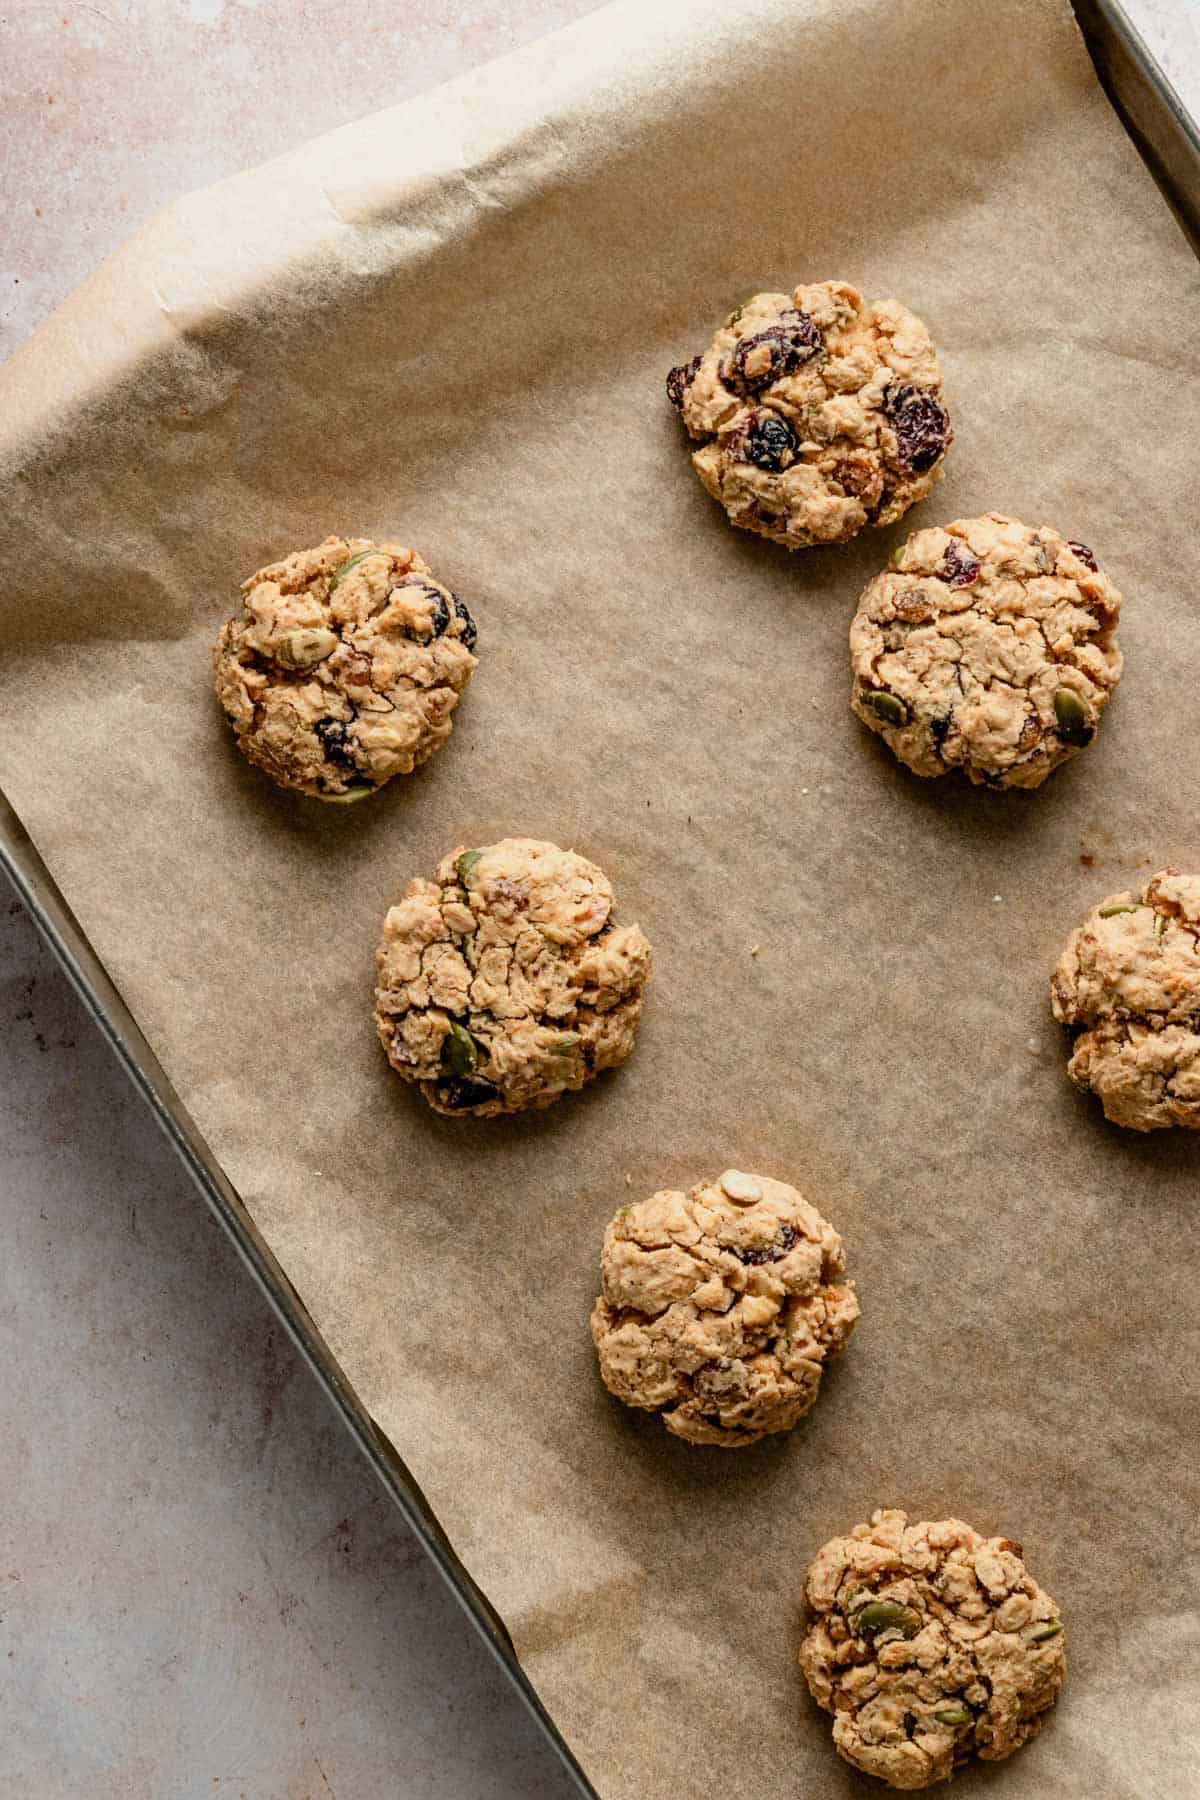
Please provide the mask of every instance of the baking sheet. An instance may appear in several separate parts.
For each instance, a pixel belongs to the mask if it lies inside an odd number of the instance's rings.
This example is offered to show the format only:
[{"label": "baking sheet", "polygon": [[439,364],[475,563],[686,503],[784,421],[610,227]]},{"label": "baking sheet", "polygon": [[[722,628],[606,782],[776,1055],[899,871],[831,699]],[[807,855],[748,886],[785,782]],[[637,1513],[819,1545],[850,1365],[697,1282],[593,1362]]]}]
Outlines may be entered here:
[{"label": "baking sheet", "polygon": [[[603,1795],[816,1785],[821,1792],[875,1791],[837,1763],[793,1673],[801,1569],[821,1540],[886,1500],[1017,1534],[1072,1625],[1070,1686],[1053,1728],[1003,1773],[1012,1793],[1186,1793],[1195,1755],[1194,1153],[1186,1142],[1124,1139],[1069,1090],[1043,996],[1048,964],[1091,898],[1166,860],[1194,861],[1194,741],[1181,731],[1197,649],[1188,504],[1196,449],[1196,268],[1054,5],[948,6],[613,8],[510,61],[178,206],[97,277],[5,372],[3,781],[92,940],[363,1400],[399,1447]],[[913,783],[848,716],[844,633],[857,591],[904,530],[804,560],[729,532],[690,473],[660,379],[746,291],[830,272],[909,300],[940,339],[959,438],[924,521],[1000,506],[1091,541],[1127,593],[1125,683],[1096,745],[1035,796],[983,796]],[[389,1076],[369,1032],[371,951],[386,902],[446,847],[525,830],[594,854],[655,943],[659,968],[634,1062],[542,1118],[496,1127],[435,1120]],[[605,1399],[585,1331],[603,1222],[627,1196],[735,1163],[792,1175],[847,1236],[865,1320],[814,1416],[789,1439],[731,1457],[689,1450]],[[485,657],[449,748],[415,780],[336,818],[265,789],[224,741],[207,693],[205,646],[242,570],[330,528],[408,534],[477,608]]]}]

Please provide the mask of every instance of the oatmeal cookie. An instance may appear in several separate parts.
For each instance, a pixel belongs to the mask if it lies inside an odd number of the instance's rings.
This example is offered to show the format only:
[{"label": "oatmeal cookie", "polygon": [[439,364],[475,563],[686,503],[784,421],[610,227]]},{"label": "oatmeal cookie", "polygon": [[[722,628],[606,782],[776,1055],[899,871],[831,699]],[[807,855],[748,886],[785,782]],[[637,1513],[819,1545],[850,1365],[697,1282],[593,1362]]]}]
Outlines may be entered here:
[{"label": "oatmeal cookie", "polygon": [[811,1619],[800,1652],[801,1668],[814,1699],[834,1716],[833,1743],[846,1761],[897,1789],[916,1790],[948,1778],[971,1759],[1002,1760],[1036,1734],[1060,1691],[1065,1673],[1064,1631],[1055,1604],[1023,1566],[1021,1545],[1006,1538],[985,1539],[959,1519],[909,1524],[904,1511],[880,1510],[865,1524],[823,1546],[808,1569],[803,1596]]},{"label": "oatmeal cookie", "polygon": [[243,753],[281,786],[329,801],[352,802],[428,759],[450,735],[452,713],[476,666],[476,627],[463,601],[436,580],[416,550],[394,543],[377,545],[366,539],[329,537],[320,545],[264,567],[243,584],[244,610],[223,625],[213,649],[215,690]]},{"label": "oatmeal cookie", "polygon": [[852,1284],[841,1280],[845,1260],[840,1236],[793,1187],[772,1178],[731,1170],[689,1192],[664,1191],[622,1209],[608,1226],[601,1257],[602,1291],[590,1320],[603,1380],[611,1392],[630,1406],[658,1412],[669,1431],[693,1443],[735,1448],[792,1428],[816,1402],[825,1361],[845,1346],[860,1312]]},{"label": "oatmeal cookie", "polygon": [[1067,1073],[1080,1088],[1098,1095],[1106,1117],[1116,1124],[1144,1132],[1174,1126],[1200,1130],[1200,879],[1169,867],[1152,876],[1136,899],[1130,890],[1107,897],[1071,935],[1050,981],[1054,1017],[1076,1033]]},{"label": "oatmeal cookie", "polygon": [[439,1113],[490,1116],[547,1105],[631,1055],[651,964],[650,946],[637,925],[615,926],[613,892],[604,871],[578,854],[537,839],[507,839],[484,848],[458,848],[441,860],[433,881],[414,879],[386,916],[377,961],[375,1024],[391,1064]]},{"label": "oatmeal cookie", "polygon": [[1035,530],[997,513],[914,532],[863,593],[850,632],[853,710],[915,774],[932,777],[960,768],[972,782],[998,788],[1037,788],[1058,765],[1089,744],[1120,677],[1123,661],[1114,636],[1122,599],[1085,544],[1064,540],[1049,526]]},{"label": "oatmeal cookie", "polygon": [[669,372],[666,389],[692,437],[704,440],[691,461],[711,495],[723,505],[732,523],[793,549],[848,540],[868,524],[884,527],[898,519],[936,484],[952,435],[936,352],[924,324],[896,300],[869,302],[845,282],[797,286],[793,294],[759,293],[734,312],[703,354]]}]

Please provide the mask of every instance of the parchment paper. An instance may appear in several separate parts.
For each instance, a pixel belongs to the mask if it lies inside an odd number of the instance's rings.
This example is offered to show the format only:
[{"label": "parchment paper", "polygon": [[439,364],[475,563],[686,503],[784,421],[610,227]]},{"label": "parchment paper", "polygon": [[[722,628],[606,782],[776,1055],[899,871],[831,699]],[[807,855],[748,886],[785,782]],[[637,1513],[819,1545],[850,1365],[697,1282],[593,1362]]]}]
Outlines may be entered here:
[{"label": "parchment paper", "polygon": [[[4,372],[0,778],[167,1069],[360,1394],[408,1462],[603,1796],[877,1793],[838,1761],[795,1671],[801,1571],[819,1543],[886,1502],[1017,1536],[1069,1622],[1071,1675],[1053,1725],[1004,1770],[967,1777],[969,1791],[1137,1800],[1197,1793],[1197,1145],[1120,1133],[1069,1086],[1045,988],[1059,945],[1095,897],[1200,854],[1196,821],[1198,267],[1097,87],[1068,12],[1052,0],[803,0],[634,0],[427,98],[385,112],[171,209],[98,274]],[[598,859],[653,942],[658,966],[633,1062],[540,1117],[488,1124],[439,1120],[389,1073],[369,1025],[373,949],[385,907],[452,844],[543,835]],[[909,528],[995,507],[1090,542],[1125,592],[1126,679],[1094,747],[1031,796],[912,779],[848,713],[846,630],[858,591]],[[958,434],[945,483],[904,527],[798,557],[729,529],[692,474],[662,380],[747,293],[833,275],[911,304],[937,336]],[[789,1437],[735,1454],[690,1449],[606,1398],[586,1331],[603,1225],[619,1203],[735,1165],[792,1178],[844,1232],[865,1317],[812,1417]],[[209,692],[208,644],[245,573],[332,530],[407,537],[478,613],[482,661],[447,750],[358,809],[330,809],[276,792],[238,759]]]}]

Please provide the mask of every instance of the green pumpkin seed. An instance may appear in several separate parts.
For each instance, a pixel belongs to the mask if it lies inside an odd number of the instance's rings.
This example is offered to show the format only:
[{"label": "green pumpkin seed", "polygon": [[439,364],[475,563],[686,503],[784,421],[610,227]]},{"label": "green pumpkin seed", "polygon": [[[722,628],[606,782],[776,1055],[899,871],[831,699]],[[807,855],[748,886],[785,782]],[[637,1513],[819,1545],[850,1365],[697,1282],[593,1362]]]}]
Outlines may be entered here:
[{"label": "green pumpkin seed", "polygon": [[1063,741],[1073,746],[1080,747],[1087,745],[1094,734],[1094,727],[1089,723],[1087,710],[1084,703],[1074,691],[1061,687],[1054,694],[1053,705],[1058,732]]},{"label": "green pumpkin seed", "polygon": [[1156,915],[1154,928],[1156,936],[1160,937],[1165,934],[1167,927],[1168,921],[1165,915]]},{"label": "green pumpkin seed", "polygon": [[941,1724],[955,1726],[971,1722],[973,1716],[967,1708],[960,1706],[952,1706],[935,1711],[933,1715],[934,1719]]},{"label": "green pumpkin seed", "polygon": [[468,875],[482,857],[483,852],[479,850],[466,850],[458,857],[455,865],[459,881],[465,886]]},{"label": "green pumpkin seed", "polygon": [[331,794],[321,795],[322,799],[329,803],[340,804],[349,804],[354,803],[366,797],[376,790],[370,785],[354,785],[341,794]]},{"label": "green pumpkin seed", "polygon": [[884,1599],[870,1601],[856,1611],[849,1622],[859,1635],[873,1637],[886,1630],[897,1630],[906,1639],[914,1637],[921,1628],[921,1619],[914,1610],[898,1602]]},{"label": "green pumpkin seed", "polygon": [[732,327],[742,318],[745,308],[744,304],[733,311],[726,320],[726,328]]},{"label": "green pumpkin seed", "polygon": [[476,1042],[466,1028],[452,1020],[441,1046],[441,1063],[455,1075],[462,1077],[473,1074],[479,1065],[479,1051]]},{"label": "green pumpkin seed", "polygon": [[862,702],[886,723],[896,728],[903,727],[908,721],[908,710],[904,703],[894,695],[884,690],[865,690],[861,696]]},{"label": "green pumpkin seed", "polygon": [[1098,908],[1098,917],[1106,918],[1125,913],[1131,913],[1142,909],[1138,904],[1121,902]]},{"label": "green pumpkin seed", "polygon": [[893,570],[898,569],[903,559],[907,545],[903,542],[893,550],[889,558],[889,565]]},{"label": "green pumpkin seed", "polygon": [[557,1042],[551,1047],[551,1053],[557,1056],[567,1056],[581,1042],[580,1033],[568,1032],[561,1036]]},{"label": "green pumpkin seed", "polygon": [[330,656],[338,647],[339,639],[335,633],[323,628],[300,628],[286,634],[273,645],[275,659],[285,667],[299,670],[313,667]]},{"label": "green pumpkin seed", "polygon": [[1031,1641],[1036,1643],[1048,1640],[1062,1632],[1064,1628],[1060,1620],[1050,1620],[1038,1626],[1031,1635]]},{"label": "green pumpkin seed", "polygon": [[334,571],[331,577],[329,590],[331,594],[336,590],[340,582],[349,571],[368,557],[375,555],[389,555],[388,552],[377,549],[369,549],[351,557]]}]

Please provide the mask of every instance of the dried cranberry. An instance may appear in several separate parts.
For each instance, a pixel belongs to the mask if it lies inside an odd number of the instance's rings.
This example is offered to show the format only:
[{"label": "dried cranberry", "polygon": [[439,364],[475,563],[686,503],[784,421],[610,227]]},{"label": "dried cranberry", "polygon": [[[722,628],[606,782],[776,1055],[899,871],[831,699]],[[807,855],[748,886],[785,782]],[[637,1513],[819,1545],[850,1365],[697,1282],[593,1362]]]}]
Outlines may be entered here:
[{"label": "dried cranberry", "polygon": [[666,378],[666,389],[669,401],[678,410],[682,408],[686,393],[700,367],[701,357],[696,355],[689,363],[672,368]]},{"label": "dried cranberry", "polygon": [[1068,540],[1068,546],[1083,563],[1094,572],[1098,572],[1098,564],[1092,551],[1086,544]]},{"label": "dried cranberry", "polygon": [[780,472],[794,459],[798,444],[798,439],[787,421],[769,409],[760,409],[751,413],[735,437],[731,448],[735,456],[765,471]]},{"label": "dried cranberry", "polygon": [[899,460],[904,467],[916,473],[925,472],[935,464],[949,441],[950,431],[948,415],[938,400],[928,393],[908,386],[889,394],[887,405],[897,435]]},{"label": "dried cranberry", "polygon": [[438,1098],[450,1110],[460,1110],[484,1104],[497,1098],[499,1092],[493,1084],[485,1080],[463,1077],[440,1081],[437,1085]]},{"label": "dried cranberry", "polygon": [[879,486],[880,478],[877,471],[866,458],[852,456],[838,460],[832,468],[832,478],[842,489],[844,494],[862,499],[872,496]]},{"label": "dried cranberry", "polygon": [[799,1241],[799,1234],[790,1224],[784,1224],[773,1244],[765,1248],[745,1250],[734,1248],[733,1253],[745,1266],[756,1266],[781,1260]]},{"label": "dried cranberry", "polygon": [[[783,378],[817,355],[823,348],[823,338],[812,317],[798,309],[789,309],[780,317],[785,321],[739,338],[722,366],[721,379],[727,387],[740,394],[752,393]],[[753,369],[746,368],[751,361]]]},{"label": "dried cranberry", "polygon": [[477,642],[478,632],[474,619],[465,604],[457,594],[452,594],[451,597],[460,627],[460,640],[468,651],[473,650]]},{"label": "dried cranberry", "polygon": [[946,550],[936,573],[951,589],[972,585],[978,578],[981,566],[980,561],[957,540],[952,540]]},{"label": "dried cranberry", "polygon": [[357,770],[353,743],[348,734],[348,723],[332,717],[324,717],[315,721],[314,729],[321,743],[325,756],[330,763],[351,770]]},{"label": "dried cranberry", "polygon": [[932,747],[936,755],[944,761],[944,749],[945,741],[955,721],[953,708],[932,717],[930,721],[930,732]]}]

